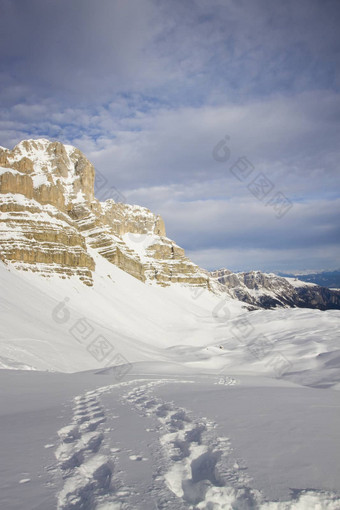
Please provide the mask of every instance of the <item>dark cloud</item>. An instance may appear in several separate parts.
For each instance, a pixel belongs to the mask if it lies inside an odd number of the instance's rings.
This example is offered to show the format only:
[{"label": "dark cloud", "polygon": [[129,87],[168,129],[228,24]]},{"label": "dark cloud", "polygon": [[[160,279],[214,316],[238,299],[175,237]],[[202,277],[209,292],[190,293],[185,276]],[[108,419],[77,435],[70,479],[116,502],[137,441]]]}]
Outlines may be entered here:
[{"label": "dark cloud", "polygon": [[29,86],[33,95],[57,95],[84,103],[99,104],[115,92],[156,91],[165,101],[169,96],[181,102],[204,99],[219,94],[245,98],[248,94],[265,95],[274,91],[300,90],[339,86],[339,44],[338,27],[340,7],[337,1],[310,0],[278,2],[258,0],[252,2],[241,0],[169,2],[146,0],[102,0],[99,5],[91,0],[56,1],[46,0],[33,0],[28,3],[17,0],[2,0],[0,55],[12,85],[18,81]]},{"label": "dark cloud", "polygon": [[108,100],[111,94],[126,88],[130,90],[144,86],[151,80],[156,83],[158,64],[149,53],[150,43],[159,30],[159,24],[153,23],[153,15],[150,2],[142,0],[116,1],[102,0],[100,5],[89,0],[59,1],[34,0],[29,3],[11,0],[3,2],[2,22],[1,31],[2,35],[1,56],[7,66],[11,77],[31,86],[35,96],[39,94],[44,96],[58,94],[64,101],[69,100],[84,104],[92,103],[99,104],[104,100]]}]

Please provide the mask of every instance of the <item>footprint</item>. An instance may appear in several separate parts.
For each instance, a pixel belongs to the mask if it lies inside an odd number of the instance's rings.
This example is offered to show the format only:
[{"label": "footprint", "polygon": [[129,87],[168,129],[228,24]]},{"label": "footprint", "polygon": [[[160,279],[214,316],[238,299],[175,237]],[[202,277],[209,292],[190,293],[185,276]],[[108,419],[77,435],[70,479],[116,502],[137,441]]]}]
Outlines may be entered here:
[{"label": "footprint", "polygon": [[104,416],[101,418],[95,419],[91,419],[81,424],[80,427],[81,432],[86,432],[95,431],[98,427],[100,425],[106,421],[106,419]]},{"label": "footprint", "polygon": [[58,434],[61,440],[66,443],[70,443],[75,441],[80,438],[80,434],[78,426],[74,424],[61,428],[58,432]]},{"label": "footprint", "polygon": [[73,475],[67,479],[62,490],[59,494],[58,501],[58,510],[67,510],[93,508],[97,490],[108,490],[110,486],[113,470],[113,464],[106,456],[96,455],[74,470]]},{"label": "footprint", "polygon": [[88,432],[83,435],[81,440],[83,444],[86,451],[91,451],[95,453],[98,451],[104,438],[104,434],[103,433],[93,432]]}]

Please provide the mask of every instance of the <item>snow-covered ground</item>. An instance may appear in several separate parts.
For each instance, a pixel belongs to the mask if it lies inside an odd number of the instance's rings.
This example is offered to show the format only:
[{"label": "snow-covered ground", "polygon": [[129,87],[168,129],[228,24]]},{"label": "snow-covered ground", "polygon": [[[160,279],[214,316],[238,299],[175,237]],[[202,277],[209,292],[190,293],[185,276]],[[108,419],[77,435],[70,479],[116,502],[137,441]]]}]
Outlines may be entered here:
[{"label": "snow-covered ground", "polygon": [[120,375],[109,369],[101,373],[59,374],[4,370],[0,372],[1,388],[5,388],[0,397],[1,431],[1,507],[8,510],[87,509],[105,510],[162,509],[340,509],[339,488],[340,471],[338,446],[340,442],[339,395],[338,391],[305,388],[280,380],[273,381],[257,376],[227,376],[173,374],[172,367],[158,367],[164,373],[155,375],[152,364],[142,363],[136,366],[134,375],[127,375],[122,382]]},{"label": "snow-covered ground", "polygon": [[289,308],[248,312],[243,304],[222,295],[216,296],[199,288],[147,286],[94,254],[97,264],[93,288],[86,287],[76,279],[44,278],[32,273],[15,271],[1,263],[0,340],[0,447],[1,451],[0,508],[6,510],[57,510],[250,509],[278,510],[309,509],[340,509],[340,499],[339,340],[340,312]]},{"label": "snow-covered ground", "polygon": [[200,373],[234,372],[266,375],[270,377],[283,377],[301,384],[317,386],[336,386],[339,382],[339,367],[340,351],[338,341],[340,312],[336,310],[326,311],[286,308],[248,312],[244,304],[224,295],[215,295],[201,288],[191,288],[176,284],[165,288],[155,285],[146,285],[111,264],[91,250],[96,262],[93,288],[88,287],[75,278],[64,280],[56,276],[44,278],[37,274],[11,269],[0,262],[0,281],[2,292],[0,307],[1,328],[0,335],[0,364],[1,368],[44,370],[70,372],[100,368],[114,364],[148,361],[172,363],[174,372],[184,367]]}]

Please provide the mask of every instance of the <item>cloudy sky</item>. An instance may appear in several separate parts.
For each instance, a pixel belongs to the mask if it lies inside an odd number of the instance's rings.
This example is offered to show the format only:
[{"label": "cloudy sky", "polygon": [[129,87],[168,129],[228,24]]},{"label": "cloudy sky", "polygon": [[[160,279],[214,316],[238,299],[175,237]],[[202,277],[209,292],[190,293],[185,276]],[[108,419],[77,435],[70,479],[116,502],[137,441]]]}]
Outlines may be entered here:
[{"label": "cloudy sky", "polygon": [[169,236],[182,246],[195,262],[209,269],[225,267],[235,270],[261,269],[267,271],[334,269],[340,267],[340,93],[340,2],[336,0],[82,0],[0,0],[0,107],[0,145],[11,148],[24,138],[46,137],[75,145],[85,153],[99,171],[129,202],[142,205],[163,216]]}]

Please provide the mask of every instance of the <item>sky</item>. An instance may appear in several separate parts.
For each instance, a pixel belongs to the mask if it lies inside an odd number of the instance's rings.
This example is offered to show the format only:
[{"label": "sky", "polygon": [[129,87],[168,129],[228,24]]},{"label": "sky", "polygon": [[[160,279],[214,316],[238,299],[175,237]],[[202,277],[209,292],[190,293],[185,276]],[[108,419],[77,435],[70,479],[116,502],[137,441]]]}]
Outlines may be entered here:
[{"label": "sky", "polygon": [[0,146],[11,148],[23,139],[43,137],[74,145],[84,152],[107,183],[107,190],[116,189],[124,201],[147,207],[164,218],[168,236],[176,241],[196,263],[210,270],[224,267],[236,271],[254,270],[291,272],[340,268],[340,0],[100,0],[0,0]]}]

